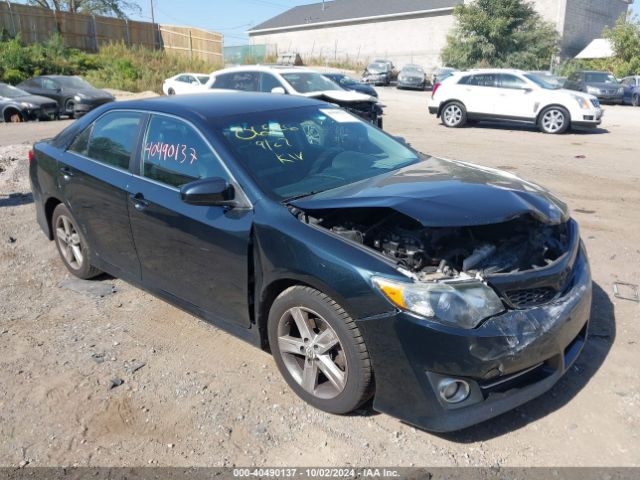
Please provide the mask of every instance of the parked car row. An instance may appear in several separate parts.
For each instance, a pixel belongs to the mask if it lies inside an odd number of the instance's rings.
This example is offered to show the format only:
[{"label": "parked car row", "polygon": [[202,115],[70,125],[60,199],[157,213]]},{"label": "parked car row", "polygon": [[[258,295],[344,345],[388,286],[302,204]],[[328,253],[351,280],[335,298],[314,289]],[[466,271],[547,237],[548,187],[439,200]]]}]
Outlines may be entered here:
[{"label": "parked car row", "polygon": [[552,134],[561,134],[573,127],[595,127],[601,124],[603,112],[597,97],[591,94],[563,89],[555,81],[550,81],[543,75],[516,70],[500,69],[484,69],[456,73],[435,85],[428,108],[430,113],[440,118],[445,126],[452,128],[459,128],[469,123],[485,120],[516,122],[537,125],[542,132]]},{"label": "parked car row", "polygon": [[2,110],[2,121],[15,123],[33,120],[41,120],[56,119],[63,115],[73,119],[79,117],[99,106],[116,100],[110,93],[96,88],[78,76],[50,75],[52,76],[39,76],[24,81],[16,87],[0,82],[0,106]]}]

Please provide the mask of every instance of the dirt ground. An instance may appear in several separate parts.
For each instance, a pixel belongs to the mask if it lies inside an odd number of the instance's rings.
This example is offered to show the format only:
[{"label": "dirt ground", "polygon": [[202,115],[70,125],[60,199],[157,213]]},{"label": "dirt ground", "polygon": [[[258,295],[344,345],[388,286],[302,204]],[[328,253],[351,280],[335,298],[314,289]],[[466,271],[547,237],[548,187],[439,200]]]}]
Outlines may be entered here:
[{"label": "dirt ground", "polygon": [[595,288],[592,335],[576,366],[547,394],[503,416],[455,434],[437,435],[417,430],[391,417],[365,410],[346,417],[331,416],[307,406],[292,393],[280,377],[270,356],[117,279],[105,277],[89,283],[74,281],[61,264],[53,243],[48,242],[37,226],[27,175],[27,142],[56,134],[68,121],[0,126],[0,466],[63,466],[233,466],[389,465],[394,466],[640,466],[640,375],[638,349],[640,345],[640,304],[613,297],[613,282],[640,283],[640,145],[637,138],[640,121],[640,108],[607,107],[602,129],[549,137],[529,128],[485,126],[449,131],[427,113],[428,93],[381,89],[381,100],[387,105],[386,130],[405,138],[417,149],[441,156],[502,168],[544,185],[568,202],[579,223],[591,259]]}]

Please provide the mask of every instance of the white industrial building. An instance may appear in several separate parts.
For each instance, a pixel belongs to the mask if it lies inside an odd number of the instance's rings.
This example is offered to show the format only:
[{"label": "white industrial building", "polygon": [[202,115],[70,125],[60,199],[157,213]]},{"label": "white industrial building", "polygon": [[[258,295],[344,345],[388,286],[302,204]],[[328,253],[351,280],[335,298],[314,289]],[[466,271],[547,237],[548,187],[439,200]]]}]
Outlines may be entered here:
[{"label": "white industrial building", "polygon": [[[253,45],[267,45],[273,53],[297,52],[304,58],[322,58],[332,61],[364,62],[379,57],[389,58],[397,65],[408,63],[418,63],[431,70],[441,65],[440,53],[446,42],[446,37],[456,23],[453,14],[454,6],[474,0],[335,0],[295,7],[252,28],[248,33]],[[556,26],[562,37],[562,57],[574,56],[588,45],[594,38],[600,38],[605,26],[612,26],[634,0],[531,0],[544,18]]]}]

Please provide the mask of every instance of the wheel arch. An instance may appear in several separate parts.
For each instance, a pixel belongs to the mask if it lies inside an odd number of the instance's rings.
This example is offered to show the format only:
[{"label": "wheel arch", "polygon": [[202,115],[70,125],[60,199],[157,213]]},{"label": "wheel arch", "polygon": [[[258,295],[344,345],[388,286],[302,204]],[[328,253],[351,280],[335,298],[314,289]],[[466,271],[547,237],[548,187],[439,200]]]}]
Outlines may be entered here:
[{"label": "wheel arch", "polygon": [[44,209],[47,228],[46,234],[49,240],[53,240],[53,230],[52,221],[53,213],[56,207],[63,202],[56,197],[49,197],[44,204]]},{"label": "wheel arch", "polygon": [[19,108],[14,105],[9,105],[4,108],[2,113],[2,117],[5,123],[7,123],[10,121],[9,116],[12,113],[18,113],[24,120],[24,116],[23,113]]},{"label": "wheel arch", "polygon": [[325,294],[336,302],[353,318],[346,305],[345,299],[341,295],[328,285],[316,278],[312,278],[307,276],[289,275],[274,279],[262,287],[259,293],[257,311],[257,317],[256,321],[260,336],[261,348],[265,351],[270,352],[267,330],[267,325],[269,313],[275,299],[283,292],[287,289],[294,286],[303,286],[312,288]]},{"label": "wheel arch", "polygon": [[441,116],[442,111],[448,104],[453,103],[460,103],[465,109],[468,112],[466,105],[463,101],[456,98],[452,98],[445,100],[441,101],[439,106],[438,108],[437,117],[435,118],[440,118]]},{"label": "wheel arch", "polygon": [[573,120],[572,118],[570,109],[563,105],[559,103],[552,103],[545,105],[540,107],[540,108],[536,116],[535,122],[537,126],[539,124],[542,113],[549,108],[555,107],[557,108],[561,108],[565,111],[566,111],[569,116],[569,124],[571,124]]}]

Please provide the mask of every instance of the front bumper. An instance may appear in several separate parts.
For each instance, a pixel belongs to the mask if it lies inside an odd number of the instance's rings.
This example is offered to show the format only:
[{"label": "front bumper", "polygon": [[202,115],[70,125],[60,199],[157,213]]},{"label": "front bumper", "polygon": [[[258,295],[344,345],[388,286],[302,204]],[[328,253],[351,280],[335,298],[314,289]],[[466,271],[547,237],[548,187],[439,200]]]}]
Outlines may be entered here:
[{"label": "front bumper", "polygon": [[597,108],[592,110],[582,110],[579,116],[572,117],[572,126],[577,127],[581,127],[592,128],[601,125],[604,112],[601,108]]},{"label": "front bumper", "polygon": [[39,107],[28,109],[23,111],[23,117],[30,121],[37,120],[50,120],[55,119],[58,115],[58,110],[57,105],[49,107]]},{"label": "front bumper", "polygon": [[101,98],[99,99],[84,99],[74,104],[74,114],[76,116],[85,114],[94,109],[104,104],[113,102],[115,100],[111,98]]},{"label": "front bumper", "polygon": [[[590,270],[585,252],[581,247],[563,295],[549,304],[521,310],[511,310],[488,320],[476,329],[466,330],[444,327],[405,312],[402,312],[356,321],[369,351],[376,379],[375,409],[427,430],[443,432],[461,429],[494,417],[525,403],[550,389],[570,367],[579,354],[586,340],[592,293]],[[471,388],[470,397],[458,404],[448,404],[440,398],[436,386],[439,379],[451,377],[467,381]]]},{"label": "front bumper", "polygon": [[422,81],[423,82],[417,81],[404,81],[398,80],[397,85],[398,88],[412,89],[423,90],[426,88],[426,82]]}]

